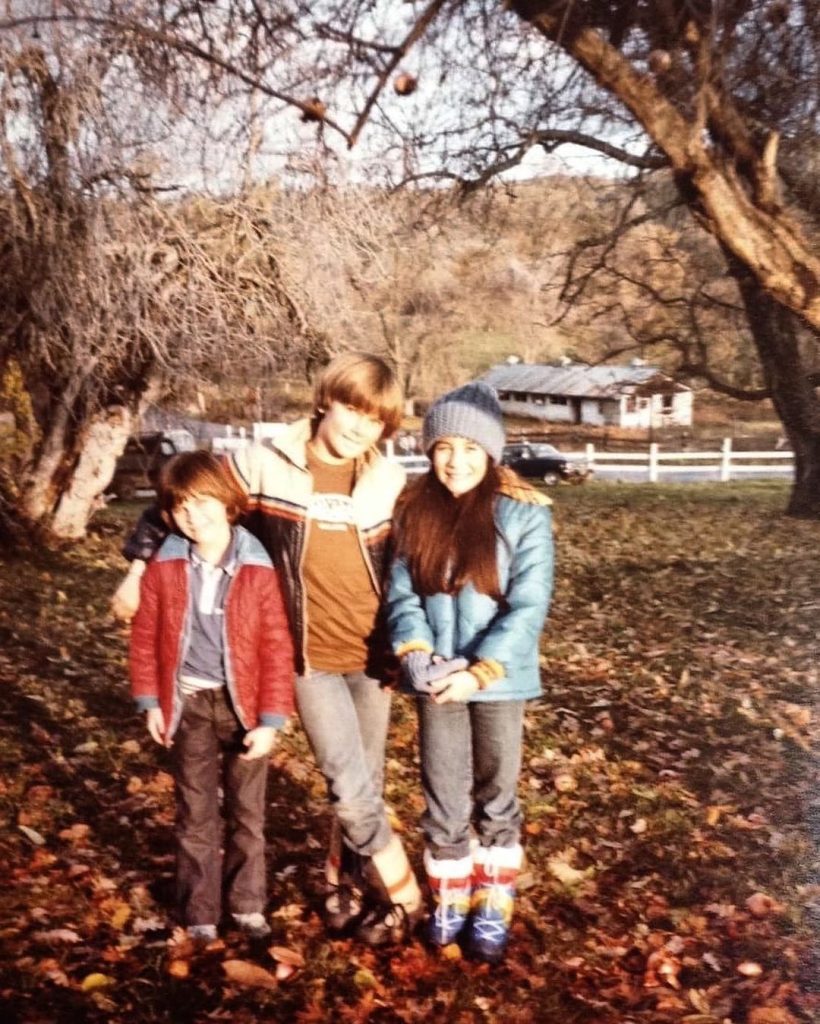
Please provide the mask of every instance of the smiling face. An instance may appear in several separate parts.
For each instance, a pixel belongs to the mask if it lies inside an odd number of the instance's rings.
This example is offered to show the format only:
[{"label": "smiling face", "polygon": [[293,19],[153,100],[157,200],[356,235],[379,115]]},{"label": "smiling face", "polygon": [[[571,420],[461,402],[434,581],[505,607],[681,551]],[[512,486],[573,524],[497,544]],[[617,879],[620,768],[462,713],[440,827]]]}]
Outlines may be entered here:
[{"label": "smiling face", "polygon": [[488,466],[488,454],[477,442],[461,437],[446,437],[438,440],[433,447],[430,454],[433,471],[438,480],[454,497],[458,497],[474,489],[485,477]]},{"label": "smiling face", "polygon": [[180,531],[192,541],[203,556],[209,560],[216,553],[218,559],[227,547],[230,541],[231,529],[226,505],[217,498],[210,495],[195,492],[187,496],[178,504],[173,507],[172,514],[175,522]]},{"label": "smiling face", "polygon": [[333,400],[319,423],[312,445],[317,456],[324,461],[332,463],[354,459],[360,456],[380,439],[385,427],[384,421],[374,414],[362,411],[351,405]]}]

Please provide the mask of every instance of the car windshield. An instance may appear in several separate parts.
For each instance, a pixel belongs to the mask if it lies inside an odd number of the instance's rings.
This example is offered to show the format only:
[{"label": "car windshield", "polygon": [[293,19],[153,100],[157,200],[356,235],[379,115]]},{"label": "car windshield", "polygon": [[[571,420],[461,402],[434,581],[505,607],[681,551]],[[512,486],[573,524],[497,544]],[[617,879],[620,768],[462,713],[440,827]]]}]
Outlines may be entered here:
[{"label": "car windshield", "polygon": [[561,453],[553,445],[546,443],[522,442],[520,443],[512,443],[504,447],[504,454],[509,457],[520,457],[558,455]]}]

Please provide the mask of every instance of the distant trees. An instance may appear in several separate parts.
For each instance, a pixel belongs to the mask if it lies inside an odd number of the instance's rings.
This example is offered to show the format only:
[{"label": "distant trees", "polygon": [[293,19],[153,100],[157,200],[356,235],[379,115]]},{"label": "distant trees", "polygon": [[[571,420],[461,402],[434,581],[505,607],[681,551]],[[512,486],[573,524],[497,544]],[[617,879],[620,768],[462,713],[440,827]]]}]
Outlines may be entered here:
[{"label": "distant trees", "polygon": [[755,400],[768,396],[749,327],[748,316],[719,247],[693,224],[676,192],[671,176],[655,174],[645,181],[608,189],[609,212],[582,232],[565,266],[559,322],[592,335],[582,354],[595,362],[635,355],[660,361],[667,371],[736,399]]}]

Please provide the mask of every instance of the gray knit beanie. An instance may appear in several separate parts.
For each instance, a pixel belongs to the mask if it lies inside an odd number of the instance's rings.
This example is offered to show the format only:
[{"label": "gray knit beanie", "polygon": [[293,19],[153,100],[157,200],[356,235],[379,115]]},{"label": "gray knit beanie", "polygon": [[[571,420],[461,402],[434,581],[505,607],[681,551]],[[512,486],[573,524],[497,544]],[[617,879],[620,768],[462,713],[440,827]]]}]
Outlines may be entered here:
[{"label": "gray knit beanie", "polygon": [[466,438],[479,444],[496,463],[500,463],[505,439],[505,433],[500,405],[495,390],[483,381],[469,383],[438,398],[429,408],[423,421],[423,450],[428,453],[433,445],[443,437],[454,436]]}]

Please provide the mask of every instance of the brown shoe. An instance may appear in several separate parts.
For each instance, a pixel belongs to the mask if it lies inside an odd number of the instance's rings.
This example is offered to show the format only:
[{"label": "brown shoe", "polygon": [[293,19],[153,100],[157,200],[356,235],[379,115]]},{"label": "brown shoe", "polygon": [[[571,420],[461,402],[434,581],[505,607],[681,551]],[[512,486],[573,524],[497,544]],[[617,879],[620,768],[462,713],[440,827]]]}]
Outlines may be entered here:
[{"label": "brown shoe", "polygon": [[323,916],[326,928],[332,933],[340,935],[346,933],[358,923],[364,914],[364,896],[361,889],[353,885],[339,884],[325,899]]},{"label": "brown shoe", "polygon": [[361,941],[373,947],[404,943],[410,938],[416,926],[424,916],[423,906],[410,912],[402,904],[378,904],[370,909],[364,916],[355,931],[355,936]]}]

